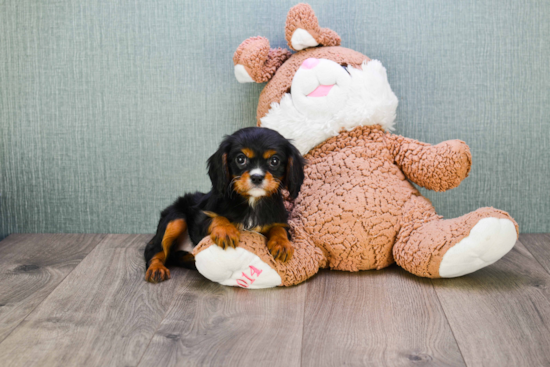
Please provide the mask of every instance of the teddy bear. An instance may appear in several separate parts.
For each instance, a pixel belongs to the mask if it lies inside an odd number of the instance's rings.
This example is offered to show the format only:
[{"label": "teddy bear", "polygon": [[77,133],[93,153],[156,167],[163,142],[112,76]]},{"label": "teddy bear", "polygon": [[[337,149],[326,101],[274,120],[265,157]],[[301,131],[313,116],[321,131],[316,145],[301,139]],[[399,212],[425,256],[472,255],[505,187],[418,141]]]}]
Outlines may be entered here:
[{"label": "teddy bear", "polygon": [[253,37],[244,41],[235,52],[233,60],[235,77],[240,82],[267,83],[260,95],[257,110],[257,125],[276,130],[294,143],[307,160],[304,183],[298,198],[286,201],[294,256],[287,262],[275,261],[267,249],[265,239],[261,234],[243,231],[238,248],[223,250],[206,237],[193,251],[196,267],[206,278],[221,284],[252,289],[296,285],[310,278],[322,268],[352,272],[384,268],[394,263],[411,273],[421,277],[444,278],[463,276],[494,263],[512,249],[519,235],[518,225],[508,213],[487,206],[454,219],[445,219],[437,214],[431,202],[420,194],[413,184],[439,192],[455,188],[468,176],[471,166],[471,152],[464,141],[451,140],[432,145],[393,134],[398,101],[387,80],[386,70],[380,61],[370,59],[361,53],[340,46],[341,40],[336,32],[319,26],[317,18],[308,4],[298,4],[289,11],[286,21],[285,34],[287,43],[294,53],[282,48],[271,49],[268,40],[262,37]]}]

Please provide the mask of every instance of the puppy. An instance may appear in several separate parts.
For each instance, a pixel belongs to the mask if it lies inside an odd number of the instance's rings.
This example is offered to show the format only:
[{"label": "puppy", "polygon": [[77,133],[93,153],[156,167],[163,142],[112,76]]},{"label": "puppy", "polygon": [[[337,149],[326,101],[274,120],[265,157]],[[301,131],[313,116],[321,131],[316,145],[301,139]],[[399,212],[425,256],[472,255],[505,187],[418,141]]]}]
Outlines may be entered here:
[{"label": "puppy", "polygon": [[208,159],[208,173],[213,186],[209,193],[190,193],[178,198],[172,205],[162,211],[156,234],[145,248],[146,273],[145,280],[155,283],[170,279],[170,272],[165,266],[170,263],[194,269],[194,257],[190,252],[205,236],[210,235],[213,242],[224,249],[238,246],[241,229],[255,231],[266,235],[268,248],[274,259],[286,262],[294,255],[289,239],[287,219],[288,215],[285,209],[281,192],[284,187],[288,190],[290,198],[295,199],[298,195],[304,179],[303,169],[305,161],[299,152],[292,144],[276,131],[265,128],[252,127],[242,129],[225,138],[217,151]]}]

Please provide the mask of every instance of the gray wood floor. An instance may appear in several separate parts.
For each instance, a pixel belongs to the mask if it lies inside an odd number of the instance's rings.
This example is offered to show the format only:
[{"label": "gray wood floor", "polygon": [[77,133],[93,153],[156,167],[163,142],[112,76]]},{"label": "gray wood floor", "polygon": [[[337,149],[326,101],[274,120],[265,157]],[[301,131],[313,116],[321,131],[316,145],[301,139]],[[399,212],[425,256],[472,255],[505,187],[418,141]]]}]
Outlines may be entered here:
[{"label": "gray wood floor", "polygon": [[295,287],[253,291],[222,286],[209,282],[193,271],[173,269],[171,280],[157,286],[144,282],[143,248],[150,235],[95,235],[57,234],[21,235],[10,236],[0,243],[0,366],[7,366],[266,366],[419,366],[550,366],[550,234],[522,235],[513,250],[499,262],[474,274],[456,279],[432,280],[415,277],[395,266],[379,271],[352,273],[323,271],[307,282]]}]

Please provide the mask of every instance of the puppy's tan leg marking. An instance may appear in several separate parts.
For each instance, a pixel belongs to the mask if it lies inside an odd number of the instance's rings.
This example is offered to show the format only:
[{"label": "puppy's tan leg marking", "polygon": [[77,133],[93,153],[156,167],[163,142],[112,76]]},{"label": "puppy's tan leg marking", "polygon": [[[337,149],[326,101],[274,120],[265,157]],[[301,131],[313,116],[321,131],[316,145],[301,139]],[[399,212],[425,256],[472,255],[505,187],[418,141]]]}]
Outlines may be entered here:
[{"label": "puppy's tan leg marking", "polygon": [[234,248],[238,245],[240,237],[240,233],[235,226],[228,221],[225,217],[218,216],[213,218],[210,226],[209,231],[212,241],[225,250],[228,246]]},{"label": "puppy's tan leg marking", "polygon": [[162,245],[163,251],[155,254],[149,263],[145,278],[148,282],[157,283],[170,279],[170,272],[164,265],[169,254],[170,250],[176,239],[177,239],[184,234],[187,228],[186,222],[182,219],[178,219],[168,223],[162,241]]},{"label": "puppy's tan leg marking", "polygon": [[273,226],[269,231],[267,236],[268,240],[267,246],[271,254],[275,260],[281,260],[282,262],[286,262],[292,258],[294,250],[288,238],[286,230],[281,226]]},{"label": "puppy's tan leg marking", "polygon": [[156,283],[164,281],[170,278],[170,272],[164,265],[166,258],[163,252],[159,252],[150,260],[150,264],[148,269],[146,273],[145,280],[152,283]]},{"label": "puppy's tan leg marking", "polygon": [[162,241],[162,246],[166,259],[169,253],[170,249],[174,242],[174,240],[184,233],[187,228],[186,222],[182,219],[179,219],[169,222],[165,231]]}]

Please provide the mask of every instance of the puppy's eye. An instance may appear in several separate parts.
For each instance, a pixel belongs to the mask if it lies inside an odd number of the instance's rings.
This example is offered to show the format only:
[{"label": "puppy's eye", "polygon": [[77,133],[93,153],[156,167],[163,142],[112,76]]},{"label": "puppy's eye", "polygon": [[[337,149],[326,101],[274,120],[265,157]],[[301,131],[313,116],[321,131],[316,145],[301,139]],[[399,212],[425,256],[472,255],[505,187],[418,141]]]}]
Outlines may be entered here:
[{"label": "puppy's eye", "polygon": [[243,154],[239,154],[235,159],[236,164],[241,168],[245,167],[247,165],[248,161],[247,157]]},{"label": "puppy's eye", "polygon": [[280,164],[280,159],[276,156],[274,156],[270,158],[269,162],[269,166],[272,168],[277,168]]}]

